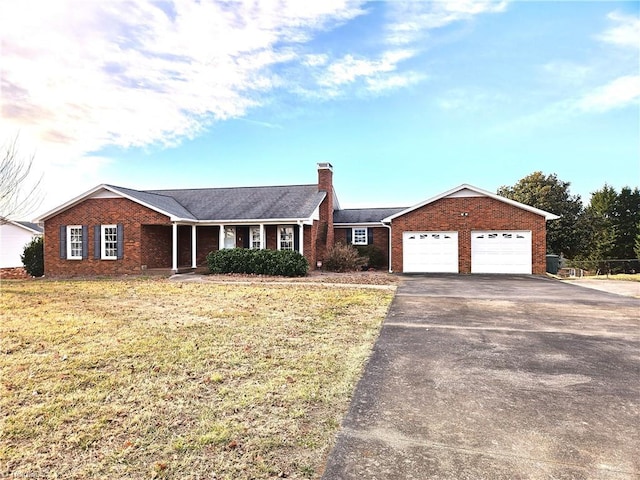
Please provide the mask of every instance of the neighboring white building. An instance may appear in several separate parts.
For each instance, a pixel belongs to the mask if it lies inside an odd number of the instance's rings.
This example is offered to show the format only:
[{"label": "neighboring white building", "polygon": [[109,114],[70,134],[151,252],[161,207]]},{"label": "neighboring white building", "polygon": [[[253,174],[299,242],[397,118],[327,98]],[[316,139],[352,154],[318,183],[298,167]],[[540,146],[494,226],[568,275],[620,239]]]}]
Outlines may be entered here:
[{"label": "neighboring white building", "polygon": [[36,224],[28,222],[4,220],[0,218],[0,268],[9,268],[22,267],[21,255],[23,254],[25,246],[35,237],[42,236],[43,230]]}]

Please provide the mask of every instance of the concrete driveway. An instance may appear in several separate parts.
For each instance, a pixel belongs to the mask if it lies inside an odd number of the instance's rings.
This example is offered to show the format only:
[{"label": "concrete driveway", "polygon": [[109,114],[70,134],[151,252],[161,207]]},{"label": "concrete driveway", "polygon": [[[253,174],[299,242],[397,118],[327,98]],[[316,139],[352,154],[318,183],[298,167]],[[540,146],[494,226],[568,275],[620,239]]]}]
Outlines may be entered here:
[{"label": "concrete driveway", "polygon": [[541,277],[521,276],[407,276],[398,290],[329,459],[322,479],[640,479],[640,300],[588,289]]}]

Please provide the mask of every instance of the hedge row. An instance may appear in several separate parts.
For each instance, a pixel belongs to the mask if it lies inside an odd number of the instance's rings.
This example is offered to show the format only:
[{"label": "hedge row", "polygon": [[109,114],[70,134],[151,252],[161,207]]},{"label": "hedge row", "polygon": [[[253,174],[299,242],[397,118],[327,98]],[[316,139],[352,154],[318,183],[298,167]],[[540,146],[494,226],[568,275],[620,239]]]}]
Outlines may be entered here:
[{"label": "hedge row", "polygon": [[239,248],[226,249],[210,252],[207,256],[207,264],[211,273],[229,273],[256,274],[293,277],[306,275],[309,268],[308,262],[304,256],[294,251],[258,250]]}]

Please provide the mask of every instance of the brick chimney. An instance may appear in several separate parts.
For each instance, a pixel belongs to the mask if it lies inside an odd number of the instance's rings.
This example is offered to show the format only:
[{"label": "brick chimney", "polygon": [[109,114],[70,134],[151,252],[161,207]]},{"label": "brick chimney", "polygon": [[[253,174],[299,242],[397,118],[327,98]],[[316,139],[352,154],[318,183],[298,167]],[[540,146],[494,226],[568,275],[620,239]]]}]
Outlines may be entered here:
[{"label": "brick chimney", "polygon": [[334,204],[333,203],[334,194],[333,189],[333,167],[329,162],[318,163],[318,191],[322,191],[326,192],[326,196],[319,209],[319,226],[316,247],[318,260],[323,261],[327,248],[333,246],[334,240],[333,217]]}]

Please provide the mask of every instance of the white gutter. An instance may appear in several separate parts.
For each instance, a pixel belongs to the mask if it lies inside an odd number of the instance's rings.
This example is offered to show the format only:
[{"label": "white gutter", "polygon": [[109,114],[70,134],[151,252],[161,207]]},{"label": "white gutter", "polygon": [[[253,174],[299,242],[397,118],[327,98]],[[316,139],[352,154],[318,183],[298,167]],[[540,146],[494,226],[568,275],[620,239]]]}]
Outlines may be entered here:
[{"label": "white gutter", "polygon": [[389,273],[393,273],[392,266],[392,231],[391,224],[388,225],[383,222],[380,222],[383,226],[388,228],[389,230],[389,240],[388,245],[389,243],[388,260],[388,271]]}]

